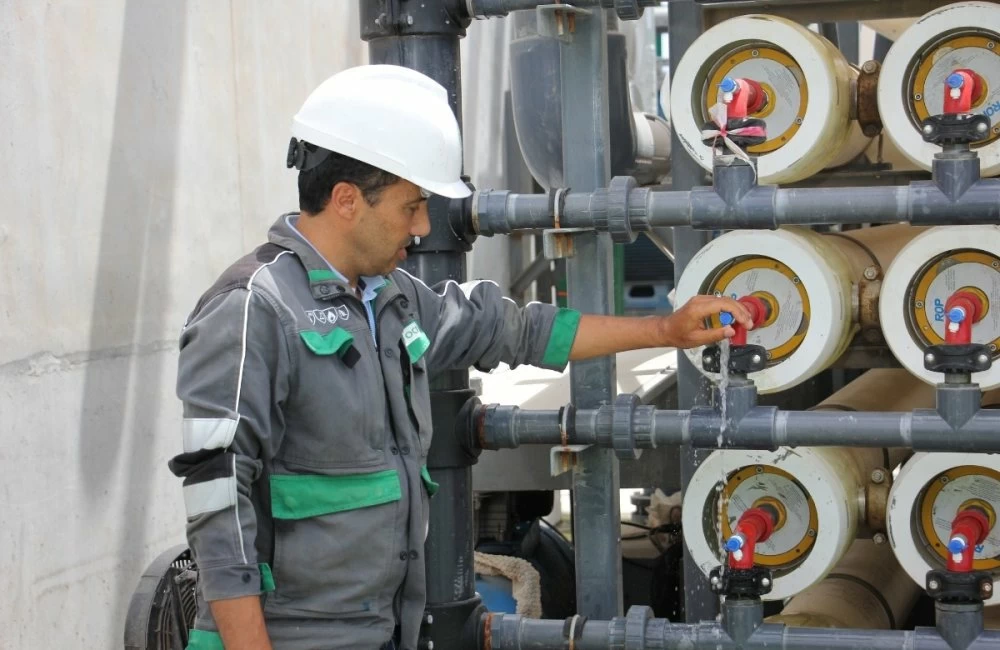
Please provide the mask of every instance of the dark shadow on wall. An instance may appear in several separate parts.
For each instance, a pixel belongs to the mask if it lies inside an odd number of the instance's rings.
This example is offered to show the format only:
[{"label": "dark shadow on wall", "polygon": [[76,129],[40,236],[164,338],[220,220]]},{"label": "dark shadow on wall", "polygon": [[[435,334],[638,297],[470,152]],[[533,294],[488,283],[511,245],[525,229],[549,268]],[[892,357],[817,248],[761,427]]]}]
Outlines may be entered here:
[{"label": "dark shadow on wall", "polygon": [[86,370],[78,455],[90,508],[96,512],[107,508],[106,498],[123,482],[127,489],[117,549],[108,549],[119,561],[119,574],[108,613],[110,629],[120,636],[128,603],[142,570],[149,524],[156,516],[154,477],[160,477],[153,438],[164,433],[156,430],[165,378],[174,376],[164,364],[169,355],[142,346],[161,337],[167,305],[180,122],[187,0],[129,1],[125,8],[111,148],[100,229],[99,260],[96,275],[89,349],[94,352],[132,345],[130,356],[89,363]]}]

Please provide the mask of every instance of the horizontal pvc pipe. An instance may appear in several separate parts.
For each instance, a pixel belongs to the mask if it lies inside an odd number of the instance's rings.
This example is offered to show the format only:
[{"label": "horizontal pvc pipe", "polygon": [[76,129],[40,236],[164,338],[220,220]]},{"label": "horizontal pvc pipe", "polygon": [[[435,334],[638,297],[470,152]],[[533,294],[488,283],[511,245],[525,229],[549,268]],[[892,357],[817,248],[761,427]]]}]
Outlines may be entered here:
[{"label": "horizontal pvc pipe", "polygon": [[[608,621],[582,619],[556,620],[526,619],[516,615],[490,614],[484,622],[484,648],[491,650],[563,650],[570,647],[579,650],[607,650],[611,648],[626,648],[630,650],[664,650],[678,648],[690,650],[724,650],[743,649],[791,650],[834,649],[902,650],[913,648],[924,650],[950,650],[949,644],[932,628],[920,628],[910,631],[786,627],[779,624],[763,623],[747,640],[737,644],[719,623],[682,624],[651,618],[636,622],[621,617]],[[976,647],[996,647],[1000,642],[1000,632],[983,631],[976,640]],[[571,633],[575,639],[571,642],[567,638]]]},{"label": "horizontal pvc pipe", "polygon": [[[956,200],[949,199],[933,182],[914,182],[907,186],[832,188],[780,188],[773,186],[753,186],[734,204],[726,203],[712,187],[695,188],[691,191],[657,191],[639,188],[626,194],[623,207],[632,233],[644,232],[654,227],[689,226],[699,229],[772,228],[789,225],[857,224],[887,222],[909,222],[915,225],[1000,224],[1000,180],[987,179],[976,182]],[[602,189],[592,194],[566,193],[557,227],[554,217],[553,199],[548,195],[526,195],[500,191],[479,191],[473,198],[472,218],[475,231],[486,236],[522,230],[534,230],[559,227],[609,229],[607,190]]]},{"label": "horizontal pvc pipe", "polygon": [[[559,411],[525,411],[514,406],[494,405],[480,406],[476,414],[476,438],[484,449],[516,448],[522,444],[595,444],[627,450],[686,444],[699,448],[774,449],[778,447],[820,446],[895,447],[926,451],[958,451],[988,453],[1000,453],[1000,410],[980,410],[962,423],[952,426],[935,411],[929,409],[901,412],[780,411],[772,407],[752,407],[741,417],[732,419],[723,427],[719,412],[708,408],[689,411],[654,410],[650,407],[638,407],[630,414],[615,411],[626,407],[606,406],[596,410],[576,410],[564,419]],[[614,420],[631,422],[624,442],[620,432],[616,446],[612,430]]]}]

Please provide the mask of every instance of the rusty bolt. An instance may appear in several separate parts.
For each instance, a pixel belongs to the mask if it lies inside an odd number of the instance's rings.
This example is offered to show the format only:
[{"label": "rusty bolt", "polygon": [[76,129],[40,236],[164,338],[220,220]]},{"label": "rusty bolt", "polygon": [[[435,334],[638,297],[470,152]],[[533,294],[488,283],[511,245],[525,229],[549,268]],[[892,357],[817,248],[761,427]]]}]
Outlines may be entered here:
[{"label": "rusty bolt", "polygon": [[868,124],[863,127],[863,134],[868,137],[874,137],[878,134],[879,130],[878,126],[872,124]]},{"label": "rusty bolt", "polygon": [[872,471],[871,477],[871,481],[876,484],[882,484],[885,480],[885,473],[883,469],[879,468]]},{"label": "rusty bolt", "polygon": [[864,271],[864,277],[868,280],[875,280],[878,276],[878,270],[876,266],[872,265],[865,268]]},{"label": "rusty bolt", "polygon": [[878,68],[878,64],[875,60],[870,60],[865,62],[862,66],[862,71],[867,74],[872,74],[876,72]]}]

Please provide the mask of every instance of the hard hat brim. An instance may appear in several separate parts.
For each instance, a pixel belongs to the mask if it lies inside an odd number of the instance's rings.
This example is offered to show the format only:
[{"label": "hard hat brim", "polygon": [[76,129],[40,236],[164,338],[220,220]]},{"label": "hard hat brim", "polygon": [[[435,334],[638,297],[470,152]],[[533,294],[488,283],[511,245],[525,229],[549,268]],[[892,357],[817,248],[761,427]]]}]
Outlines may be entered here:
[{"label": "hard hat brim", "polygon": [[473,194],[466,183],[460,180],[452,182],[442,182],[424,181],[415,181],[421,188],[438,195],[454,199],[465,198]]}]

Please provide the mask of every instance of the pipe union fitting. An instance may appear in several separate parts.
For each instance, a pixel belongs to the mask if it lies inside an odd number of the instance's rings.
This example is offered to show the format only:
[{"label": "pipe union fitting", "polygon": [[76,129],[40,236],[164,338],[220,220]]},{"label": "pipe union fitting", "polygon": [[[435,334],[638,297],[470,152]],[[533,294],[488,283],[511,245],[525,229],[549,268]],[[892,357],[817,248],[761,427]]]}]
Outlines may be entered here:
[{"label": "pipe union fitting", "polygon": [[639,398],[634,394],[629,393],[620,395],[615,400],[612,413],[612,446],[619,459],[632,460],[638,459],[641,455],[641,450],[636,448],[633,432],[634,414],[640,403]]}]

